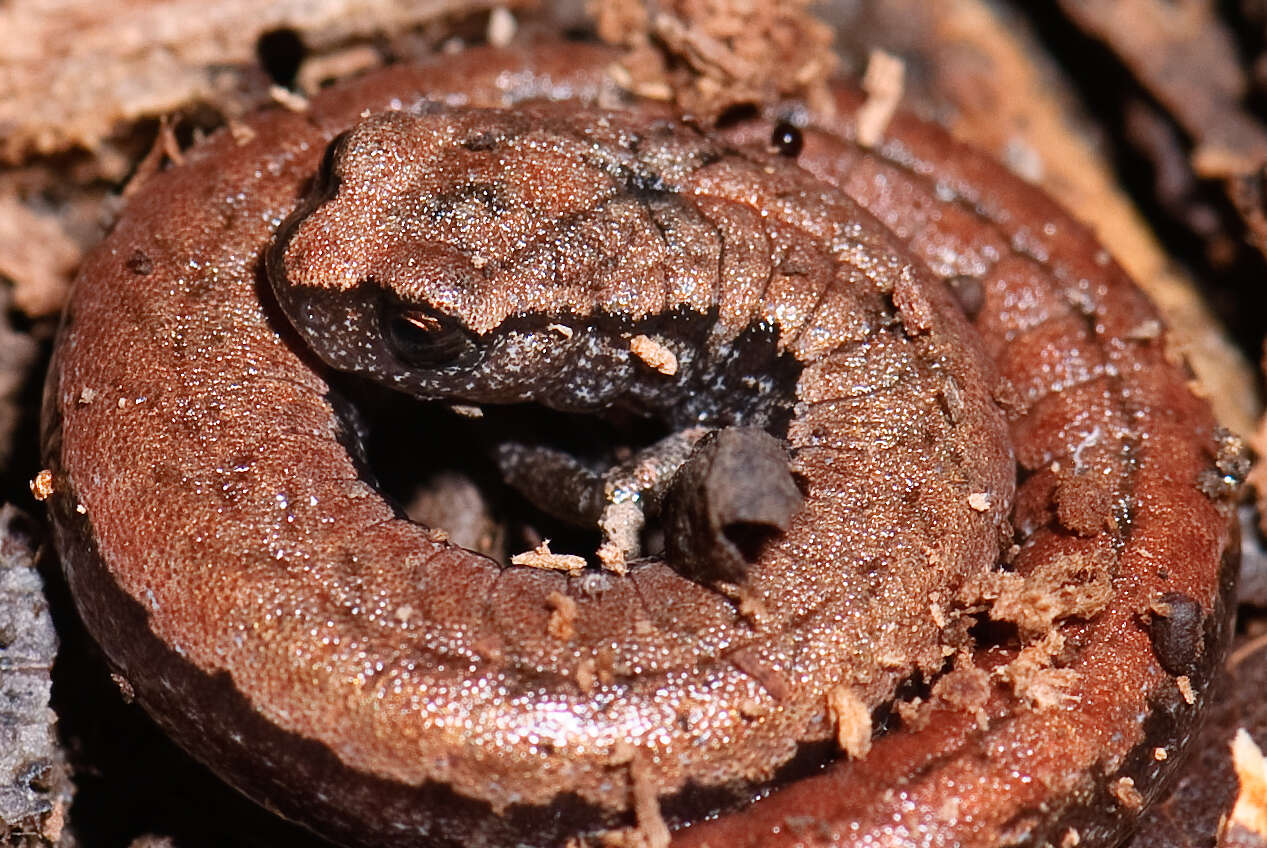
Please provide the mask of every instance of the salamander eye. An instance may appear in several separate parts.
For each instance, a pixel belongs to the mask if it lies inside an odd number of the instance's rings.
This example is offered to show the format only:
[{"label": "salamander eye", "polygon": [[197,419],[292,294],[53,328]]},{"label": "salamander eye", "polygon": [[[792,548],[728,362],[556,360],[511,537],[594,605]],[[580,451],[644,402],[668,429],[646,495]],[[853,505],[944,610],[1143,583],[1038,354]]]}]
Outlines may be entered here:
[{"label": "salamander eye", "polygon": [[469,367],[478,362],[482,351],[469,332],[454,318],[431,310],[414,308],[395,302],[386,304],[382,314],[382,332],[389,348],[399,361],[409,367],[431,369],[450,367]]}]

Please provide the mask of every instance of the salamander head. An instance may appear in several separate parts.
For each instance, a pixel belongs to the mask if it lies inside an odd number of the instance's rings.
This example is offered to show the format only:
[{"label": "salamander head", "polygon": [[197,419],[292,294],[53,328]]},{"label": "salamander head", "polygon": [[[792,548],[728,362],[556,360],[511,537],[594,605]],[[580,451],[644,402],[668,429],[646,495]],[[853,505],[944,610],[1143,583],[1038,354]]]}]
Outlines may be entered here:
[{"label": "salamander head", "polygon": [[[698,133],[668,121],[637,126],[617,113],[568,111],[547,103],[514,111],[479,110],[392,112],[371,116],[331,142],[309,198],[283,224],[268,254],[268,274],[280,305],[314,351],[333,367],[367,374],[421,396],[455,395],[471,401],[514,401],[539,397],[550,376],[581,356],[600,366],[602,341],[586,328],[596,315],[608,326],[635,324],[680,302],[685,288],[674,270],[685,247],[665,239],[664,219],[677,228],[701,215],[675,196],[676,179],[718,159]],[[684,292],[697,300],[711,296],[714,280],[701,279]]]}]

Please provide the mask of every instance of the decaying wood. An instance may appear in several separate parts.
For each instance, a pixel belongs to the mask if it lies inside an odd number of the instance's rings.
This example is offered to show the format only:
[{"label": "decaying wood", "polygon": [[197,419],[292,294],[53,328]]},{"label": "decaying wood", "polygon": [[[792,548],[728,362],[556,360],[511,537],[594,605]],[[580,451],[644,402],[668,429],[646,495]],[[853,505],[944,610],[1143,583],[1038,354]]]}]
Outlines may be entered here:
[{"label": "decaying wood", "polygon": [[64,760],[54,738],[55,716],[50,708],[51,672],[58,644],[29,538],[22,529],[27,519],[11,506],[0,507],[0,845],[30,847],[59,844],[72,795]]},{"label": "decaying wood", "polygon": [[261,36],[288,30],[305,46],[323,53],[340,44],[378,37],[390,37],[427,24],[500,6],[523,6],[523,0],[415,0],[401,4],[387,0],[289,0],[264,4],[242,0],[209,4],[192,0],[127,0],[106,3],[17,0],[0,7],[0,161],[12,163],[30,154],[48,154],[74,147],[95,148],[122,124],[187,108],[192,103],[207,102],[230,116],[254,104],[252,97],[242,98],[242,72],[255,66]]}]

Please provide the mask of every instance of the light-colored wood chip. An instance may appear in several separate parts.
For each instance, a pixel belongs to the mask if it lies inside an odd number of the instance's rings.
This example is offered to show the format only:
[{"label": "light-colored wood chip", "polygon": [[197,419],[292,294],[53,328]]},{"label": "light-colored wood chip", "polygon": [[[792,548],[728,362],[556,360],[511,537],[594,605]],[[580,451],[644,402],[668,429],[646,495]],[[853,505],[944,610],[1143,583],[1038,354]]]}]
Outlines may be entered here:
[{"label": "light-colored wood chip", "polygon": [[577,574],[584,570],[586,563],[585,559],[579,556],[566,554],[554,554],[549,547],[549,540],[543,540],[534,550],[513,555],[510,560],[513,565],[566,572],[570,574]]},{"label": "light-colored wood chip", "polygon": [[1187,675],[1176,677],[1176,684],[1179,689],[1181,695],[1187,704],[1192,705],[1196,704],[1196,695],[1190,679]]},{"label": "light-colored wood chip", "polygon": [[294,92],[279,85],[274,85],[269,88],[269,96],[277,104],[290,111],[298,113],[306,112],[309,107],[309,101],[304,95]]},{"label": "light-colored wood chip", "polygon": [[667,376],[672,376],[676,374],[678,369],[678,361],[676,355],[665,345],[646,335],[636,335],[630,341],[630,349],[632,353],[654,370]]},{"label": "light-colored wood chip", "polygon": [[1244,727],[1238,729],[1230,745],[1234,766],[1239,784],[1237,797],[1227,824],[1234,824],[1267,839],[1267,763],[1261,750]]},{"label": "light-colored wood chip", "polygon": [[1136,811],[1142,809],[1144,802],[1144,798],[1136,786],[1134,780],[1129,777],[1122,777],[1110,785],[1110,791],[1123,807]]},{"label": "light-colored wood chip", "polygon": [[860,759],[866,757],[871,748],[872,726],[870,711],[857,695],[850,687],[840,685],[833,688],[828,694],[828,708],[830,717],[836,728],[836,739],[841,749],[852,759]]},{"label": "light-colored wood chip", "polygon": [[868,96],[866,101],[857,114],[857,142],[864,147],[872,147],[880,141],[900,102],[905,85],[905,65],[902,60],[882,50],[874,49],[870,54],[862,85]]},{"label": "light-colored wood chip", "polygon": [[491,11],[486,31],[486,38],[491,45],[501,48],[508,46],[513,40],[517,31],[517,22],[513,14],[506,7],[498,6]]},{"label": "light-colored wood chip", "polygon": [[569,641],[575,637],[575,623],[577,615],[577,605],[574,599],[558,591],[553,591],[546,597],[546,605],[550,608],[551,612],[547,622],[547,631],[550,636],[561,641]]},{"label": "light-colored wood chip", "polygon": [[41,502],[47,500],[54,492],[54,481],[53,472],[48,469],[43,469],[37,473],[35,477],[30,481],[30,489],[35,499]]}]

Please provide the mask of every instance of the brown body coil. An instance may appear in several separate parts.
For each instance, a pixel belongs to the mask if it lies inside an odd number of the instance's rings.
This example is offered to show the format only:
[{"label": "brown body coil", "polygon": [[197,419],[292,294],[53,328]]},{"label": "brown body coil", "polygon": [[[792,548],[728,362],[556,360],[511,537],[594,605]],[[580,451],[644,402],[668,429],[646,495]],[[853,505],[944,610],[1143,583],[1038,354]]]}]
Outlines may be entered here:
[{"label": "brown body coil", "polygon": [[[1225,641],[1233,530],[1215,484],[1228,476],[1209,412],[1187,389],[1152,308],[1095,241],[1048,200],[933,128],[902,118],[873,152],[848,141],[851,95],[841,92],[841,116],[805,127],[803,150],[768,145],[780,109],[721,128],[700,128],[659,106],[631,101],[602,76],[609,54],[593,47],[547,47],[467,53],[439,64],[390,70],[322,93],[305,113],[272,112],[212,138],[140,192],[80,274],[47,388],[44,451],[56,478],[52,512],[69,580],[87,624],[151,713],[183,744],[244,791],[337,840],[370,845],[548,845],[634,821],[634,799],[650,785],[672,826],[721,810],[727,814],[674,835],[683,844],[993,844],[1040,839],[1112,842],[1159,783],[1192,723]],[[785,531],[762,541],[737,579],[746,604],[719,591],[713,577],[655,557],[630,562],[628,575],[506,568],[398,515],[367,479],[320,363],[329,363],[425,397],[482,403],[534,401],[572,412],[619,407],[677,430],[758,426],[783,439],[804,502]],[[1051,704],[1011,673],[1017,650],[976,641],[970,629],[1009,584],[1046,581],[1099,599],[1050,631]],[[915,715],[816,776],[787,781],[839,733],[841,704],[881,720],[902,686],[976,680],[981,692]],[[1022,645],[1045,634],[1041,621],[1015,620]],[[638,354],[644,344],[672,355],[672,370]]]}]

